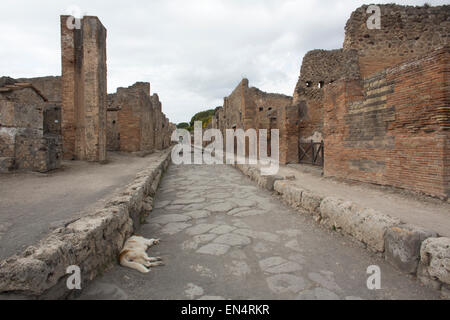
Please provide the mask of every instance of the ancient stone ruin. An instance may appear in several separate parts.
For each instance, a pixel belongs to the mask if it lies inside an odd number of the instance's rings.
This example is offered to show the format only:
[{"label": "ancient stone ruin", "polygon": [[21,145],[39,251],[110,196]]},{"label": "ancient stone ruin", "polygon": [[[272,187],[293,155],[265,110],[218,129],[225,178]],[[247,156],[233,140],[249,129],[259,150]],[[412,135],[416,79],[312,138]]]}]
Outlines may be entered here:
[{"label": "ancient stone ruin", "polygon": [[127,88],[118,88],[116,93],[108,95],[107,124],[107,147],[109,151],[118,151],[135,152],[143,154],[166,148],[170,145],[170,134],[175,129],[173,124],[169,124],[168,120],[161,110],[161,103],[157,94],[150,95],[150,83],[142,82],[138,82]]},{"label": "ancient stone ruin", "polygon": [[61,110],[59,105],[49,102],[42,92],[29,82],[19,82],[9,77],[1,77],[0,82],[0,172],[7,172],[17,169],[21,169],[45,172],[59,167],[62,155],[59,119]]},{"label": "ancient stone ruin", "polygon": [[[343,48],[334,50],[312,50],[305,55],[300,70],[300,75],[292,98],[269,94],[259,94],[256,88],[248,88],[248,80],[244,79],[229,97],[225,98],[223,107],[216,108],[213,127],[223,130],[227,128],[276,128],[280,130],[280,163],[296,163],[306,161],[324,166],[324,176],[332,176],[413,190],[444,198],[450,196],[450,136],[449,56],[450,50],[448,37],[450,6],[419,6],[379,5],[381,12],[381,29],[367,29],[366,22],[369,16],[366,4],[355,10],[346,24]],[[306,152],[312,148],[315,159],[322,157],[321,162],[317,162]]]},{"label": "ancient stone ruin", "polygon": [[61,167],[61,159],[104,162],[107,158],[107,151],[139,152],[143,155],[166,148],[170,145],[170,136],[175,127],[161,111],[161,103],[157,95],[150,96],[150,83],[139,82],[129,88],[119,88],[115,94],[107,95],[106,36],[106,29],[97,17],[87,16],[80,20],[80,28],[71,27],[67,23],[68,16],[60,16],[61,30],[62,76],[15,79],[6,77],[0,78],[0,172],[9,172],[15,170],[27,170],[44,172]]}]

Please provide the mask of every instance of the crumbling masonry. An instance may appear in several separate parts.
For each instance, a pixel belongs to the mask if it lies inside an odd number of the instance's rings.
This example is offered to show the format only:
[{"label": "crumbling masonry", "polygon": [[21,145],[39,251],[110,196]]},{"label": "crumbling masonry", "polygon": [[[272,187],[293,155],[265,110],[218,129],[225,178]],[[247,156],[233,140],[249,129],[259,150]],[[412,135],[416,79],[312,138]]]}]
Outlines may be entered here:
[{"label": "crumbling masonry", "polygon": [[[226,136],[225,129],[242,129],[246,130],[251,128],[268,130],[268,146],[267,155],[271,154],[270,147],[271,143],[270,129],[280,129],[280,162],[286,163],[289,156],[296,157],[296,150],[293,150],[295,154],[291,154],[286,148],[285,140],[295,139],[296,132],[292,132],[286,124],[287,123],[286,116],[296,111],[291,109],[292,97],[280,94],[266,93],[254,87],[249,87],[248,79],[243,79],[229,96],[224,99],[223,107],[218,107],[212,120],[211,127],[220,129],[224,137]],[[245,152],[248,154],[248,147]]]},{"label": "crumbling masonry", "polygon": [[80,28],[67,25],[68,16],[60,16],[62,76],[22,79],[0,78],[0,172],[9,172],[16,169],[44,172],[61,167],[61,159],[105,162],[107,150],[114,151],[137,152],[144,155],[156,150],[161,150],[171,145],[170,136],[175,127],[161,111],[161,103],[157,95],[150,96],[150,83],[139,82],[128,88],[119,88],[115,94],[107,95],[106,62],[106,29],[97,17],[87,16],[80,20]]}]

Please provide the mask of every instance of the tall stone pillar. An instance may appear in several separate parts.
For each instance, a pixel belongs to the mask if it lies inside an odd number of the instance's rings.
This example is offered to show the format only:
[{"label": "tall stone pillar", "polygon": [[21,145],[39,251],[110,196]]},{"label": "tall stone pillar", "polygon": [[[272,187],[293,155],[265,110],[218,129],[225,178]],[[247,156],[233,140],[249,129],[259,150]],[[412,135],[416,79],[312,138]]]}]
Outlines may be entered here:
[{"label": "tall stone pillar", "polygon": [[73,159],[102,162],[106,160],[106,117],[107,103],[106,30],[98,18],[93,16],[85,16],[81,21],[80,25],[67,23],[70,16],[61,16],[62,86],[62,119],[63,155],[64,159]]}]

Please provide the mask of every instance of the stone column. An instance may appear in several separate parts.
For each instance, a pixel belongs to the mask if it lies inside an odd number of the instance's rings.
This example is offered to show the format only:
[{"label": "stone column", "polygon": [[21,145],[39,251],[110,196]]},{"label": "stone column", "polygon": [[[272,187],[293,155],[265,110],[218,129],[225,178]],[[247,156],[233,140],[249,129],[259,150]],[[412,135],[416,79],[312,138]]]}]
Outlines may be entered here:
[{"label": "stone column", "polygon": [[82,19],[79,28],[67,24],[68,16],[61,16],[61,40],[62,62],[62,117],[63,155],[65,159],[75,159],[101,162],[106,160],[106,113],[107,107],[106,52],[106,30],[97,17],[87,16]]}]

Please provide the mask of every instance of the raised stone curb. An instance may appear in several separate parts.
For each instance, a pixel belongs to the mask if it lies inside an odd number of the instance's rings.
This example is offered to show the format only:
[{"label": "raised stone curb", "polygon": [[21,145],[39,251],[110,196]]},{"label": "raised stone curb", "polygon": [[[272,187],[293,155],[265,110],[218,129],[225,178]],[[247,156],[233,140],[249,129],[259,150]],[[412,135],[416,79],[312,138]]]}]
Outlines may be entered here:
[{"label": "raised stone curb", "polygon": [[418,276],[421,280],[421,281],[427,285],[441,290],[441,294],[445,299],[450,299],[450,238],[442,237],[437,238],[429,238],[423,241],[420,250],[420,261],[419,265]]},{"label": "raised stone curb", "polygon": [[106,203],[103,209],[92,212],[54,231],[35,246],[29,246],[22,254],[13,256],[0,262],[0,293],[6,298],[10,296],[28,296],[44,299],[49,298],[53,299],[66,297],[72,293],[66,286],[67,275],[66,270],[68,266],[73,265],[80,266],[82,285],[91,280],[115,262],[126,239],[139,227],[140,221],[146,210],[151,209],[152,199],[162,174],[170,163],[170,150],[162,152],[161,159],[136,175],[135,179]]},{"label": "raised stone curb", "polygon": [[259,186],[264,188],[270,191],[273,191],[275,182],[283,179],[283,177],[275,175],[270,176],[268,175],[265,176],[260,174],[260,173],[259,169],[250,165],[242,164],[236,164],[235,166],[239,168],[242,172],[256,182]]},{"label": "raised stone curb", "polygon": [[300,212],[306,212],[312,215],[314,220],[334,230],[350,236],[366,245],[367,249],[381,255],[391,264],[400,270],[409,274],[416,275],[426,285],[441,291],[441,296],[450,300],[450,238],[438,237],[438,233],[415,226],[405,224],[399,219],[382,213],[370,208],[363,208],[351,201],[347,201],[333,197],[325,197],[303,188],[291,181],[278,176],[267,184],[263,183],[270,180],[265,176],[261,176],[259,169],[252,165],[234,165],[259,185],[271,191],[275,191],[287,204]]}]

